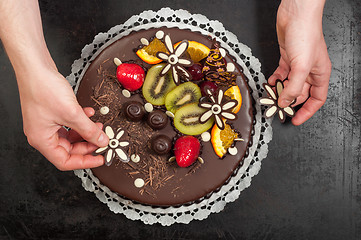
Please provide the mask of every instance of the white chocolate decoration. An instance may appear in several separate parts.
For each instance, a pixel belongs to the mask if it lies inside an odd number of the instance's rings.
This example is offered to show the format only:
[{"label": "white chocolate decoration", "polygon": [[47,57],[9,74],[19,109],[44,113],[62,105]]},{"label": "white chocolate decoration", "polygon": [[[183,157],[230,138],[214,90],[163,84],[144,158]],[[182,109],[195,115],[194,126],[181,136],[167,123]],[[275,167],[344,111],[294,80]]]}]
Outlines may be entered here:
[{"label": "white chocolate decoration", "polygon": [[155,36],[157,37],[155,38],[162,39],[164,36],[164,32],[160,30],[158,31],[157,31]]},{"label": "white chocolate decoration", "polygon": [[109,138],[109,144],[105,147],[99,148],[94,152],[97,154],[101,154],[105,153],[105,158],[106,162],[105,163],[108,167],[112,163],[114,158],[117,157],[123,162],[127,162],[130,160],[129,159],[125,152],[126,149],[123,150],[122,147],[128,146],[130,142],[126,141],[121,141],[121,138],[124,134],[124,130],[120,129],[118,129],[115,133],[112,127],[108,126],[105,127],[105,132],[106,134]]},{"label": "white chocolate decoration", "polygon": [[227,72],[234,72],[235,70],[235,65],[232,63],[227,63]]},{"label": "white chocolate decoration", "polygon": [[174,118],[174,114],[172,112],[168,111],[166,111],[166,115],[169,117]]},{"label": "white chocolate decoration", "polygon": [[225,49],[221,48],[219,48],[219,50],[221,54],[222,57],[225,57],[226,56],[226,52]]},{"label": "white chocolate decoration", "polygon": [[238,152],[237,148],[233,147],[229,147],[231,148],[228,148],[228,152],[232,155],[236,155]]},{"label": "white chocolate decoration", "polygon": [[144,106],[145,110],[150,113],[150,112],[154,111],[152,110],[154,109],[152,104],[150,103],[146,103]]},{"label": "white chocolate decoration", "polygon": [[143,187],[145,183],[143,179],[139,178],[138,178],[134,181],[134,185],[138,188],[139,188]]},{"label": "white chocolate decoration", "polygon": [[140,159],[139,155],[135,154],[133,154],[131,155],[131,159],[134,163],[138,163],[140,160]]},{"label": "white chocolate decoration", "polygon": [[211,137],[210,133],[208,132],[203,132],[201,135],[202,141],[206,142],[210,141]]},{"label": "white chocolate decoration", "polygon": [[127,98],[128,98],[132,95],[131,94],[127,89],[123,89],[122,92],[123,96]]},{"label": "white chocolate decoration", "polygon": [[110,110],[109,109],[107,106],[104,106],[100,108],[100,112],[103,116],[104,115],[108,114]]},{"label": "white chocolate decoration", "polygon": [[113,60],[116,66],[118,66],[122,64],[121,60],[117,58],[113,58],[115,59]]},{"label": "white chocolate decoration", "polygon": [[239,141],[243,142],[245,140],[241,138],[237,138],[233,140],[235,141]]},{"label": "white chocolate decoration", "polygon": [[148,44],[149,46],[149,41],[145,38],[141,38],[140,41],[142,44],[147,46]]}]

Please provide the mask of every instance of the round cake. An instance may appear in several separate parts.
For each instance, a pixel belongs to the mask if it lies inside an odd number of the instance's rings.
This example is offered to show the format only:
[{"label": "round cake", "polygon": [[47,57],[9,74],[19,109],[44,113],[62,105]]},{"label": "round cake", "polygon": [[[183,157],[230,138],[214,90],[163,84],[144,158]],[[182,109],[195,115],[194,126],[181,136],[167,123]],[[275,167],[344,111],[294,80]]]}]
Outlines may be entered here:
[{"label": "round cake", "polygon": [[90,64],[76,88],[77,99],[82,107],[94,107],[96,112],[91,120],[104,123],[104,129],[110,140],[107,147],[96,150],[94,154],[104,154],[106,165],[91,170],[101,183],[123,197],[139,203],[155,206],[175,206],[195,202],[209,196],[229,180],[242,164],[243,159],[247,156],[252,140],[253,120],[253,101],[242,68],[235,62],[234,57],[223,48],[221,44],[210,37],[186,29],[170,28],[155,28],[146,30],[135,31],[104,48]]}]

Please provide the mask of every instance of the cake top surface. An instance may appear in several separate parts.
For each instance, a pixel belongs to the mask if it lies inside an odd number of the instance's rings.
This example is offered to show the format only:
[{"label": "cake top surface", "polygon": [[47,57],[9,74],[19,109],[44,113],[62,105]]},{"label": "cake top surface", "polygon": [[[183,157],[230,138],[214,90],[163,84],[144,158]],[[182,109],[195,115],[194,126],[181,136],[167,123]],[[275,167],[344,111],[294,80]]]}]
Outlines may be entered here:
[{"label": "cake top surface", "polygon": [[[102,122],[106,126],[105,130],[111,139],[109,146],[98,153],[105,152],[105,157],[110,156],[112,164],[93,169],[93,173],[98,177],[101,182],[112,190],[127,198],[141,203],[153,205],[176,205],[194,201],[211,193],[224,184],[240,165],[250,143],[253,118],[252,107],[252,102],[246,80],[239,65],[235,62],[233,57],[220,46],[214,47],[215,43],[212,39],[195,32],[173,28],[163,28],[137,31],[126,36],[104,49],[93,61],[82,78],[77,95],[79,103],[83,106],[91,106],[97,110],[93,120]],[[211,71],[217,60],[214,56],[222,55],[225,61],[218,64],[217,69],[223,69],[222,73],[216,72],[218,81],[217,85],[222,86],[209,97],[207,101],[196,104],[204,109],[199,119],[203,123],[212,120],[212,128],[221,131],[228,128],[235,129],[236,137],[243,140],[234,143],[227,148],[232,150],[219,157],[210,140],[211,129],[194,135],[200,143],[199,156],[201,160],[193,162],[189,167],[182,168],[178,166],[176,162],[168,162],[174,154],[174,149],[166,154],[159,154],[155,152],[154,145],[155,139],[162,143],[169,141],[158,136],[165,136],[171,139],[172,147],[178,138],[188,134],[181,133],[173,121],[174,115],[172,108],[149,103],[141,90],[126,89],[124,84],[119,84],[116,74],[119,67],[113,61],[139,65],[148,74],[150,68],[155,65],[144,62],[136,52],[148,45],[155,39],[161,39],[165,46],[165,50],[157,52],[156,56],[163,61],[162,70],[162,76],[172,73],[175,88],[185,87],[185,83],[200,85],[198,81],[189,81],[192,75],[183,70],[193,64],[185,55],[186,45],[195,42],[203,45],[210,49],[210,53],[207,58],[202,61],[203,72],[209,71],[206,76],[213,79],[215,72]],[[233,86],[237,86],[242,97],[240,108],[236,114],[227,110],[232,109],[238,104],[232,99],[227,99],[224,93]],[[167,121],[161,129],[155,129],[147,119],[151,114],[158,117],[157,112],[167,113]],[[123,110],[128,106],[131,110],[144,108],[146,117],[136,121],[129,117],[129,113]],[[215,105],[221,108],[223,115],[219,115]]]}]

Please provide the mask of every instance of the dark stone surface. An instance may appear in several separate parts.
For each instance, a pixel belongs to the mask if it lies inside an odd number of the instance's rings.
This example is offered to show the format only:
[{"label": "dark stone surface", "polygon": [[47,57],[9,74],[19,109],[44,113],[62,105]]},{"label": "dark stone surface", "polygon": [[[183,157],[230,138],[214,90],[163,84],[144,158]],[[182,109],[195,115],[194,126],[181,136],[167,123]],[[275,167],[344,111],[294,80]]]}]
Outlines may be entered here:
[{"label": "dark stone surface", "polygon": [[[79,179],[70,172],[60,172],[37,152],[28,145],[22,130],[21,112],[15,76],[2,45],[0,49],[0,160],[2,165],[0,176],[0,239],[217,239],[361,239],[361,169],[360,145],[361,129],[361,54],[360,38],[361,8],[359,0],[347,1],[328,0],[324,14],[324,31],[333,67],[327,103],[313,118],[300,127],[273,122],[274,132],[267,159],[262,162],[262,168],[258,175],[252,179],[252,185],[244,191],[236,202],[228,204],[221,213],[213,214],[206,220],[194,221],[187,225],[178,224],[168,227],[143,225],[140,221],[129,221],[125,216],[114,214],[91,193],[84,191]],[[240,41],[249,46],[262,64],[263,72],[267,78],[276,67],[279,59],[275,23],[278,1],[235,1],[198,1],[124,1],[40,1],[45,35],[49,49],[61,73],[66,76],[70,73],[71,64],[78,58],[84,45],[90,43],[98,32],[104,32],[113,26],[124,22],[131,16],[147,9],[157,10],[166,5],[174,9],[184,8],[193,13],[202,13],[210,19],[220,20],[228,30],[236,34]]]}]

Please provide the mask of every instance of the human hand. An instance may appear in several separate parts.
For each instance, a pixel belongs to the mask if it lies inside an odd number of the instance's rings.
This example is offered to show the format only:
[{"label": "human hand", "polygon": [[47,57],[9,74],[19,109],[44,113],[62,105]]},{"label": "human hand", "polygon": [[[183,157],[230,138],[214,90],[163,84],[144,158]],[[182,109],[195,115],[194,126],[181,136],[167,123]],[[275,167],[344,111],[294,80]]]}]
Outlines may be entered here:
[{"label": "human hand", "polygon": [[277,104],[282,108],[289,106],[294,99],[297,101],[291,106],[295,106],[304,103],[292,119],[293,125],[300,125],[309,119],[326,101],[331,70],[331,63],[328,55],[327,48],[323,35],[322,28],[322,15],[324,0],[304,0],[300,1],[294,0],[283,0],[279,7],[277,15],[277,32],[281,55],[278,67],[268,81],[271,86],[275,84],[276,79],[284,80],[289,79],[285,83],[285,87],[280,96]]},{"label": "human hand", "polygon": [[[43,68],[41,69],[31,69],[17,74],[23,118],[24,132],[27,137],[30,144],[39,151],[60,170],[68,170],[90,168],[96,167],[101,165],[105,162],[103,156],[92,156],[91,153],[99,147],[105,147],[108,143],[108,137],[102,131],[102,124],[96,124],[88,118],[94,114],[94,109],[90,108],[86,108],[82,109],[78,103],[72,90],[66,79],[53,68]],[[72,130],[66,131],[62,126],[70,127]]]}]

